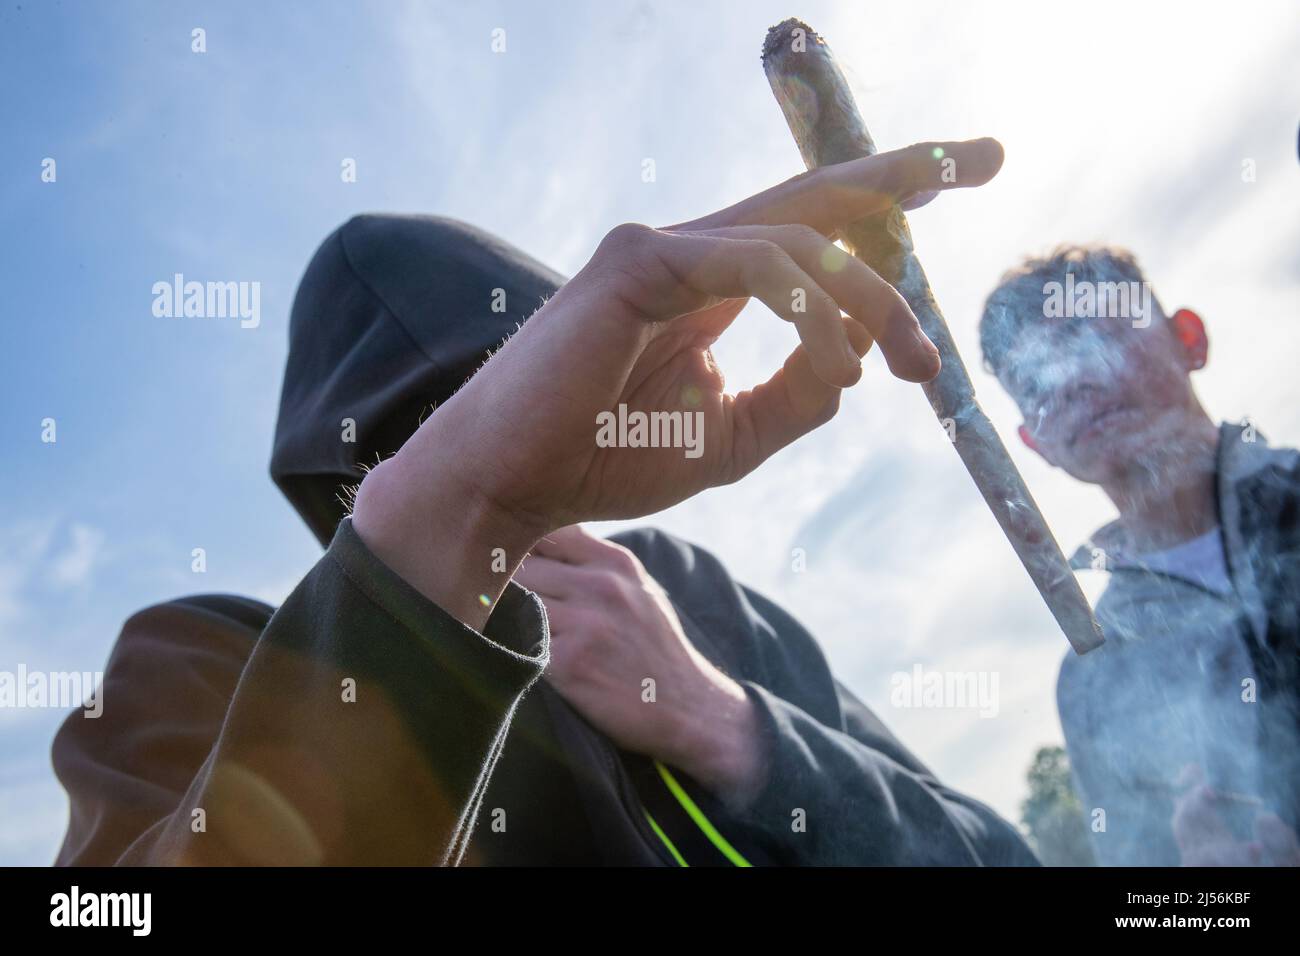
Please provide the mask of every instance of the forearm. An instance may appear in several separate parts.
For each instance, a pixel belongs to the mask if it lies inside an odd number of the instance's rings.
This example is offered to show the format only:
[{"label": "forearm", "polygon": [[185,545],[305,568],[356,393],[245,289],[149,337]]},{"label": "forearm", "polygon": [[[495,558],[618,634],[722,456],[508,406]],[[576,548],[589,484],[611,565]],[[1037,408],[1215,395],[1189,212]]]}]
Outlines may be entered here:
[{"label": "forearm", "polygon": [[503,513],[483,490],[441,464],[441,459],[431,461],[400,453],[372,469],[358,488],[352,516],[353,527],[367,547],[384,563],[420,593],[472,629],[481,631],[517,566],[546,529],[542,524]]},{"label": "forearm", "polygon": [[739,684],[719,672],[693,712],[683,715],[680,752],[663,755],[663,759],[681,768],[730,809],[741,812],[754,801],[765,784],[769,770],[770,755],[760,732],[759,716],[753,702]]}]

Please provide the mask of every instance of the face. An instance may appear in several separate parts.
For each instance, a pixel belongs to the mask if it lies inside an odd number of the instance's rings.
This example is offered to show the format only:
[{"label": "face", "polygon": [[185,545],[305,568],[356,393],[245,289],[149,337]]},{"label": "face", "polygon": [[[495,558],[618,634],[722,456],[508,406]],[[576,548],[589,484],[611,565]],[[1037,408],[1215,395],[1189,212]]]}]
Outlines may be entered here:
[{"label": "face", "polygon": [[1144,329],[1123,318],[1058,318],[1026,323],[1006,357],[999,379],[1018,404],[1024,419],[1021,436],[1047,460],[1080,480],[1105,485],[1136,469],[1151,469],[1189,433],[1201,412],[1190,383],[1189,372],[1205,363],[1205,335],[1199,319],[1188,311],[1168,320],[1158,315]]}]

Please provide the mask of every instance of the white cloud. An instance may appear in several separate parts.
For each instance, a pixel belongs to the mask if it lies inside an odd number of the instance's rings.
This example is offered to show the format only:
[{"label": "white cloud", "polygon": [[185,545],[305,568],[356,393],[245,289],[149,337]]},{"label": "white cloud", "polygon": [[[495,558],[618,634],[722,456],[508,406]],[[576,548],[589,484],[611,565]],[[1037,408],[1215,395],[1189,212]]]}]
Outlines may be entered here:
[{"label": "white cloud", "polygon": [[100,530],[75,522],[69,530],[70,540],[62,553],[50,556],[49,563],[51,577],[56,584],[69,587],[86,585],[96,565],[101,558],[105,537]]},{"label": "white cloud", "polygon": [[56,526],[54,521],[40,522],[24,520],[0,530],[0,624],[7,624],[22,616],[25,608],[25,594],[35,566],[48,551]]},{"label": "white cloud", "polygon": [[34,660],[36,655],[48,653],[51,649],[46,642],[33,643],[31,635],[44,631],[50,602],[60,601],[69,589],[84,593],[92,586],[94,571],[103,562],[105,534],[97,528],[78,522],[68,524],[57,518],[22,520],[0,529],[0,649],[8,658]]}]

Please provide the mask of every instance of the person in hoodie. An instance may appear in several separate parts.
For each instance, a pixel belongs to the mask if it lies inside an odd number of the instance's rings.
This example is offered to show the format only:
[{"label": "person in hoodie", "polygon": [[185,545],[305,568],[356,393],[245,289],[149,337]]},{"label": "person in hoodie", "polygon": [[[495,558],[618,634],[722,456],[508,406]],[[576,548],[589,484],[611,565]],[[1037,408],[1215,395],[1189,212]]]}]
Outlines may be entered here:
[{"label": "person in hoodie", "polygon": [[1214,424],[1196,395],[1190,375],[1207,364],[1209,342],[1203,321],[1189,309],[1165,313],[1132,254],[1117,248],[1064,246],[1044,258],[1030,258],[1004,276],[987,300],[979,327],[984,359],[1023,413],[1022,440],[1051,464],[1105,491],[1119,513],[1073,556],[1073,566],[1110,573],[1097,610],[1107,643],[1085,656],[1066,655],[1057,683],[1058,706],[1075,780],[1087,811],[1096,859],[1109,865],[1239,865],[1300,863],[1296,833],[1300,804],[1297,659],[1300,636],[1300,458],[1295,450],[1271,447],[1252,424]]},{"label": "person in hoodie", "polygon": [[[938,373],[939,358],[898,293],[828,239],[842,223],[945,186],[929,143],[800,176],[716,214],[664,230],[628,224],[610,231],[588,264],[569,281],[497,239],[462,223],[426,216],[357,216],[328,237],[310,263],[295,299],[271,475],[327,550],[278,609],[228,594],[187,597],[142,610],[125,624],[105,672],[101,719],[68,718],[53,744],[54,765],[72,806],[59,864],[505,864],[731,865],[778,864],[1033,864],[1020,834],[983,805],[944,786],[832,674],[815,640],[788,613],[735,581],[708,551],[650,529],[601,540],[575,526],[583,520],[641,516],[742,476],[789,442],[830,419],[874,340],[896,375],[917,382]],[[753,295],[795,326],[801,343],[766,385],[730,396],[708,348]],[[702,413],[700,455],[669,447],[608,447],[595,439],[600,415],[623,404],[634,411]],[[988,181],[1002,164],[999,144],[982,140],[942,145],[970,187]]]}]

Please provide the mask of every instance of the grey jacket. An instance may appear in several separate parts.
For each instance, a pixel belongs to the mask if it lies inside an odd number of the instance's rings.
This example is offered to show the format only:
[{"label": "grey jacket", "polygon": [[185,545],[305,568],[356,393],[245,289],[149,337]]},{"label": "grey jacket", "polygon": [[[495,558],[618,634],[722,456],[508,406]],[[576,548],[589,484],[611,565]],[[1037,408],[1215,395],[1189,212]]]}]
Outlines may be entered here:
[{"label": "grey jacket", "polygon": [[[1144,566],[1126,545],[1124,529],[1116,521],[1104,527],[1074,554],[1073,566],[1109,571],[1110,580],[1096,610],[1108,643],[1086,656],[1066,655],[1057,686],[1058,706],[1077,787],[1088,820],[1096,859],[1103,865],[1176,865],[1181,861],[1170,827],[1179,776],[1186,764],[1198,763],[1216,788],[1258,797],[1294,829],[1300,814],[1297,714],[1297,614],[1300,609],[1300,457],[1295,450],[1272,448],[1252,427],[1221,425],[1215,478],[1219,522],[1233,593],[1225,597],[1186,577]],[[1241,837],[1248,836],[1256,808],[1243,801],[1228,822]]]}]

